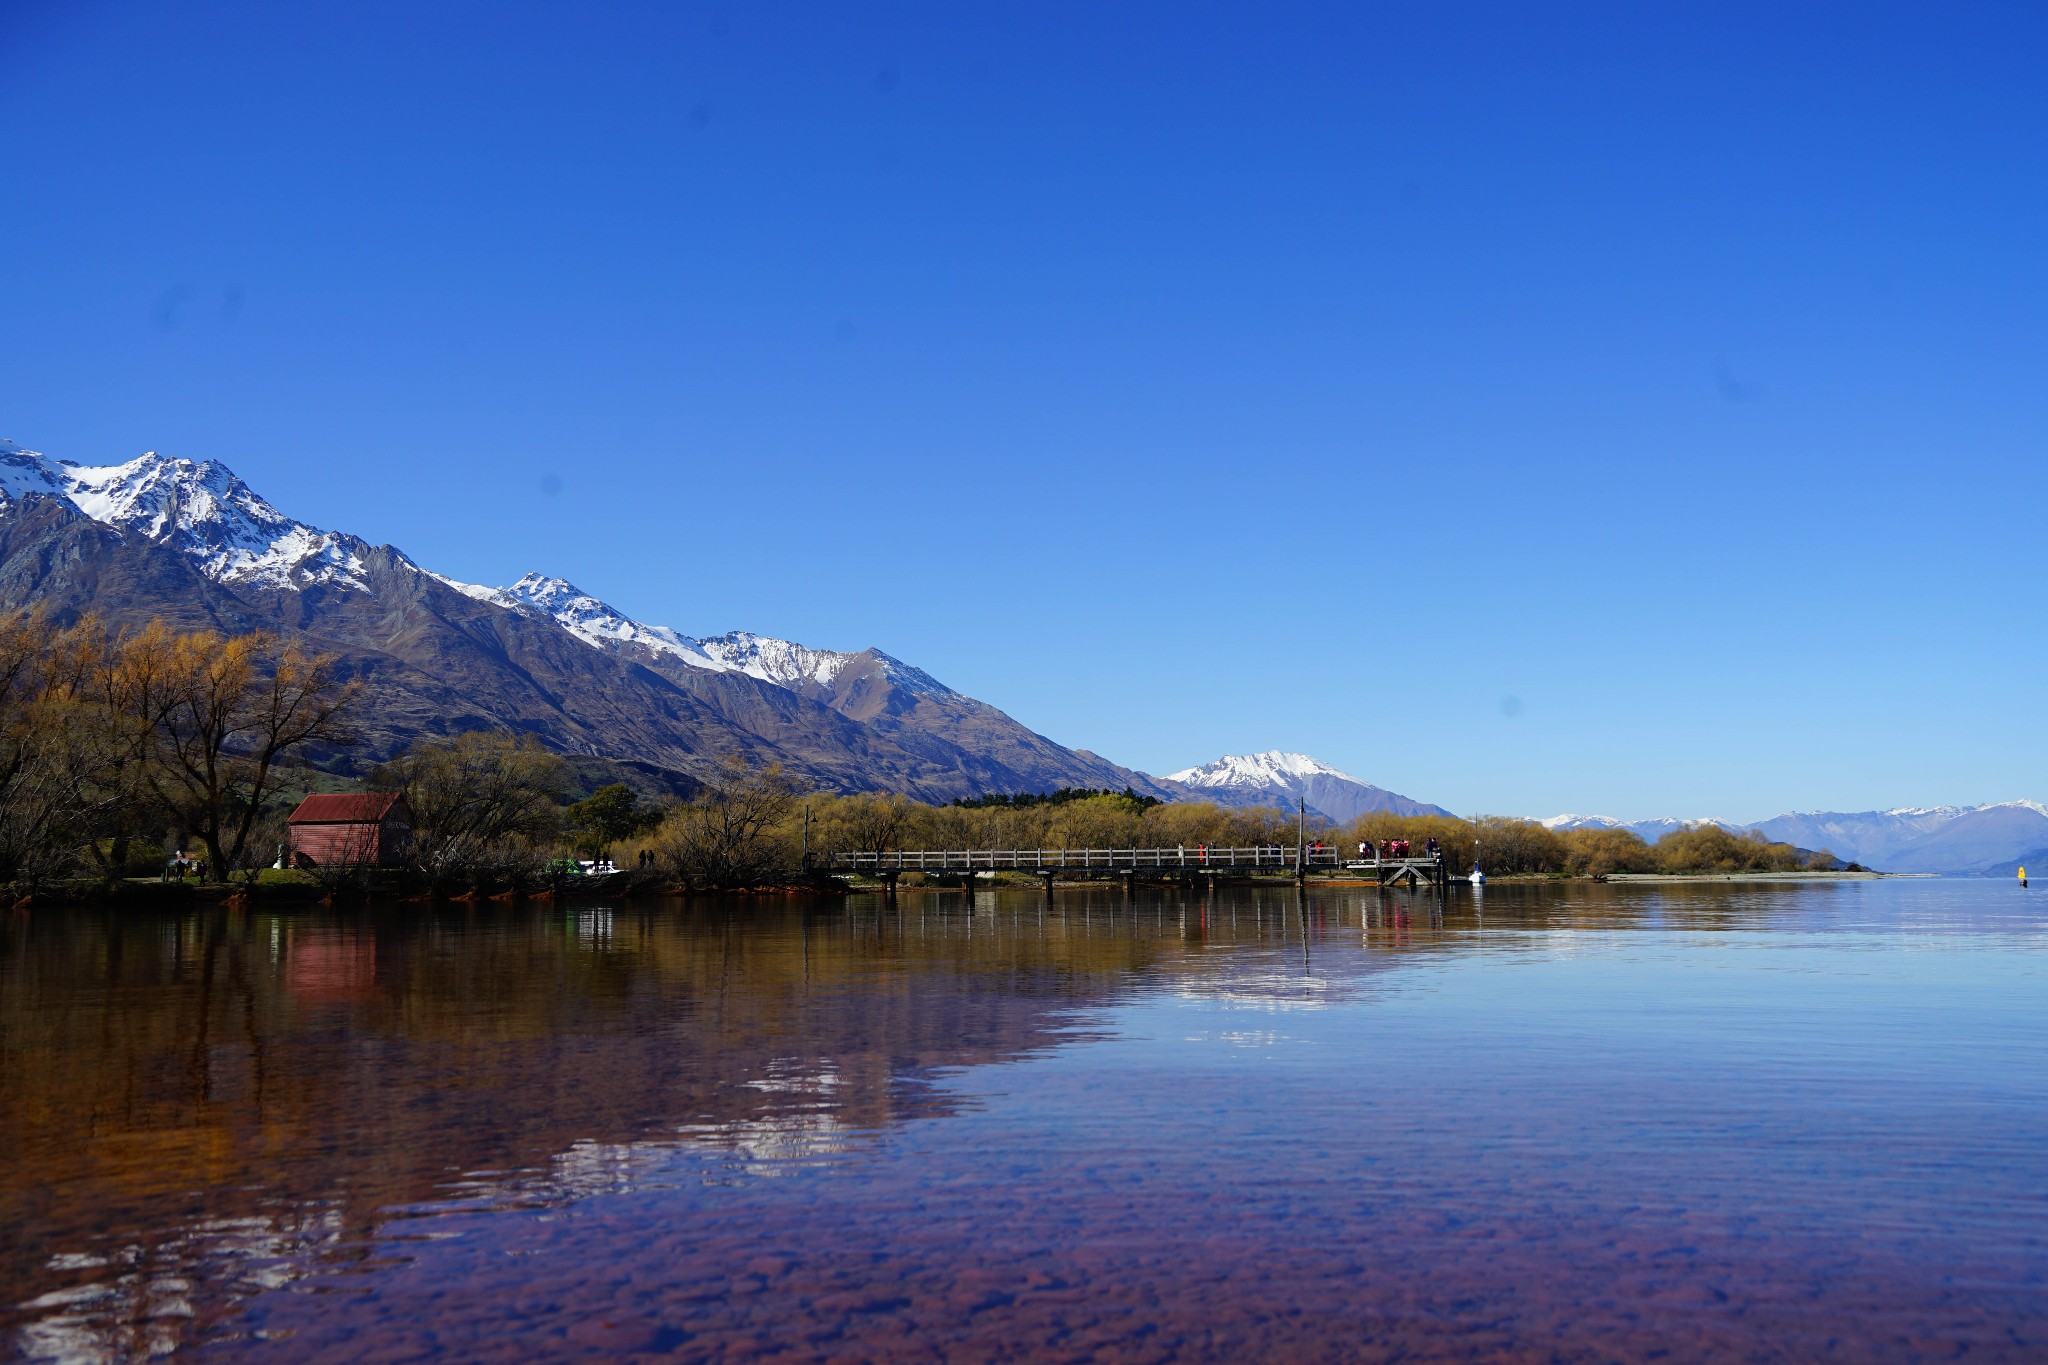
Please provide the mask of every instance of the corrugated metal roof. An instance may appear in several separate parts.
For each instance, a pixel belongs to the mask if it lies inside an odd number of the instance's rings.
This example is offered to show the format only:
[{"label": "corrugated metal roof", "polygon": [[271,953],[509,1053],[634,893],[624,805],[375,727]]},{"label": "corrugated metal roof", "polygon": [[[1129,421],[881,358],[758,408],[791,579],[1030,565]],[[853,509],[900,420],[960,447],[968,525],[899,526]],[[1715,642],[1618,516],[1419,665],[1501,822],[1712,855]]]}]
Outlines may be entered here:
[{"label": "corrugated metal roof", "polygon": [[357,794],[316,794],[308,796],[288,817],[289,824],[324,823],[380,823],[401,799],[400,792]]}]

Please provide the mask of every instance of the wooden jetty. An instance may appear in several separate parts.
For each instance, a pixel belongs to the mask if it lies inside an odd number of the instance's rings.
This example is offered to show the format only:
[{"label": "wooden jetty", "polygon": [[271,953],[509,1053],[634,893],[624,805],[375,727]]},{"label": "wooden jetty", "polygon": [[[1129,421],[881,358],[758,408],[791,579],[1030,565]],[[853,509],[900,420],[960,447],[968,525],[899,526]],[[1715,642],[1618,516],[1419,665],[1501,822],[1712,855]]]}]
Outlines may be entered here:
[{"label": "wooden jetty", "polygon": [[1331,847],[1292,847],[1269,845],[1245,847],[1191,846],[1107,849],[968,849],[830,853],[823,859],[824,870],[876,876],[893,896],[899,876],[906,871],[958,874],[966,881],[981,871],[1026,871],[1041,878],[1049,895],[1056,877],[1085,878],[1105,875],[1122,877],[1129,887],[1148,874],[1152,879],[1189,881],[1245,872],[1280,872],[1303,882],[1311,872],[1348,873],[1371,878],[1381,887],[1397,885],[1444,887],[1448,879],[1442,854],[1395,858],[1347,858]]}]

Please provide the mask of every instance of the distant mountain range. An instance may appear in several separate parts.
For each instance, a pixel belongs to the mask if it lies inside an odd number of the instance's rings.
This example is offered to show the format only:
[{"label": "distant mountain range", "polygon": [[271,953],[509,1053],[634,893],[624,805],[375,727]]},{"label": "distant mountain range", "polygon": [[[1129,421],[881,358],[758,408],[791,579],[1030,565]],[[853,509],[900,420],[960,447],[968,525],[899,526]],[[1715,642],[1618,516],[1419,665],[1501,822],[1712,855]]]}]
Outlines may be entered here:
[{"label": "distant mountain range", "polygon": [[1560,831],[1576,829],[1626,829],[1653,843],[1666,834],[1703,824],[1715,824],[1731,830],[1746,830],[1752,827],[1712,818],[1696,819],[1660,818],[1635,821],[1625,821],[1597,815],[1563,814],[1541,819],[1537,822],[1547,828]]},{"label": "distant mountain range", "polygon": [[1067,788],[1127,789],[1159,799],[1292,807],[1297,797],[1336,822],[1369,810],[1438,812],[1299,754],[1232,755],[1163,780],[1054,741],[878,649],[842,653],[743,631],[700,637],[635,620],[563,579],[533,573],[506,587],[479,586],[423,567],[399,550],[288,518],[223,465],[148,453],[120,464],[93,466],[55,459],[0,440],[0,607],[42,606],[64,621],[90,611],[130,628],[159,617],[177,629],[273,630],[340,657],[346,671],[369,687],[358,750],[328,757],[338,771],[358,770],[427,737],[487,727],[528,733],[587,768],[682,794],[712,776],[727,756],[783,764],[799,779],[833,791],[894,791],[930,801]]},{"label": "distant mountain range", "polygon": [[1757,824],[1769,837],[1813,848],[1828,848],[1838,855],[1885,871],[1986,873],[2016,860],[2040,861],[2048,852],[2048,808],[2027,800],[1970,807],[1905,808],[1887,811],[1852,813],[1820,812],[1784,814]]},{"label": "distant mountain range", "polygon": [[2032,801],[2016,801],[1977,806],[1906,807],[1883,811],[1786,813],[1745,824],[1723,820],[1663,819],[1627,822],[1597,816],[1563,815],[1540,822],[1553,829],[1601,827],[1630,829],[1653,842],[1664,834],[1696,824],[1713,823],[1734,830],[1760,829],[1767,837],[1812,850],[1827,849],[1843,859],[1886,871],[2011,875],[2018,865],[2035,864],[2048,870],[2048,807]]}]

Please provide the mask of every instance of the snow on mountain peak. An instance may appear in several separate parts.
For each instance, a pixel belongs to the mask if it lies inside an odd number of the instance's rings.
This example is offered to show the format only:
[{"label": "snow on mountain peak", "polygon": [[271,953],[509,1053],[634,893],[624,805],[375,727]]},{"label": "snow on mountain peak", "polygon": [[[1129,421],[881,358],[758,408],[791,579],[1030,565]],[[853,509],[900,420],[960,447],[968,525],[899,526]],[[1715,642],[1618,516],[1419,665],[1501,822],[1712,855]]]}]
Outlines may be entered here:
[{"label": "snow on mountain peak", "polygon": [[852,655],[809,648],[798,644],[745,631],[735,631],[700,641],[703,650],[722,665],[785,688],[799,689],[809,681],[829,690]]},{"label": "snow on mountain peak", "polygon": [[2009,801],[1992,803],[1973,809],[1982,810],[1998,808],[2023,808],[2048,818],[2048,805],[2030,800],[2021,799]]},{"label": "snow on mountain peak", "polygon": [[1230,755],[1168,775],[1167,780],[1198,787],[1291,787],[1301,780],[1318,776],[1332,777],[1364,786],[1369,784],[1305,754],[1274,750],[1248,755]]},{"label": "snow on mountain peak", "polygon": [[26,450],[10,441],[0,440],[0,500],[11,500],[29,493],[60,497],[68,496],[64,482],[55,471],[53,464],[37,453]]},{"label": "snow on mountain peak", "polygon": [[584,642],[600,648],[638,646],[678,659],[691,666],[724,672],[728,666],[706,652],[698,641],[665,627],[644,625],[560,578],[530,572],[506,589],[479,588],[443,579],[466,594],[497,605],[526,608],[550,618]]},{"label": "snow on mountain peak", "polygon": [[[780,687],[798,691],[811,683],[830,691],[855,654],[809,648],[793,642],[741,630],[699,640],[667,627],[641,623],[561,578],[530,572],[508,588],[480,587],[438,575],[434,577],[473,598],[503,607],[530,610],[554,620],[583,642],[599,648],[643,647],[691,666],[717,672],[737,672]],[[922,671],[875,651],[890,679],[912,692],[948,696],[951,691]]]},{"label": "snow on mountain peak", "polygon": [[322,582],[365,590],[361,542],[287,518],[218,461],[200,463],[151,451],[118,465],[87,466],[47,457],[9,442],[0,442],[0,493],[9,498],[32,492],[65,497],[89,518],[140,535],[198,559],[201,571],[216,581],[286,589]]},{"label": "snow on mountain peak", "polygon": [[1588,828],[1610,829],[1624,827],[1625,822],[1607,816],[1565,813],[1540,819],[1536,822],[1546,829],[1557,830]]},{"label": "snow on mountain peak", "polygon": [[[832,691],[841,673],[861,654],[816,649],[791,642],[744,631],[737,631],[699,641],[704,651],[728,666],[770,683],[798,690],[809,682]],[[929,695],[952,695],[952,691],[923,671],[878,651],[869,650],[891,680],[908,691]]]}]

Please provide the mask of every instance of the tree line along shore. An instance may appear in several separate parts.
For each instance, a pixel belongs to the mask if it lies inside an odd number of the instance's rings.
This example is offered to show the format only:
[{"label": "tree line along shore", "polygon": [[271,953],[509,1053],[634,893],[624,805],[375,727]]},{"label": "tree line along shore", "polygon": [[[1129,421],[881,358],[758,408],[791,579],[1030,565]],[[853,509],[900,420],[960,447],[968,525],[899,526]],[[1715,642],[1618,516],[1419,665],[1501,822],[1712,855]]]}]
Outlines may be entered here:
[{"label": "tree line along shore", "polygon": [[[1158,801],[1125,790],[1004,795],[934,806],[895,795],[805,792],[777,768],[727,760],[693,800],[651,799],[618,782],[580,794],[571,764],[531,739],[495,731],[428,739],[349,784],[327,771],[348,756],[364,694],[331,659],[261,633],[176,632],[158,624],[123,634],[90,617],[61,628],[30,612],[0,618],[0,883],[14,895],[92,898],[196,870],[211,886],[282,895],[372,891],[440,895],[540,894],[583,877],[582,863],[614,859],[625,869],[606,889],[730,890],[832,885],[812,871],[825,853],[923,849],[1292,846],[1299,832],[1295,812]],[[1605,876],[1618,873],[1777,872],[1838,867],[1838,859],[1707,825],[1670,834],[1652,846],[1625,829],[1550,830],[1530,820],[1366,815],[1341,826],[1312,818],[1307,836],[1344,848],[1396,839],[1439,842],[1451,867],[1482,866],[1489,875]],[[371,860],[285,858],[288,814],[312,790],[400,793],[408,816],[404,841]]]}]

